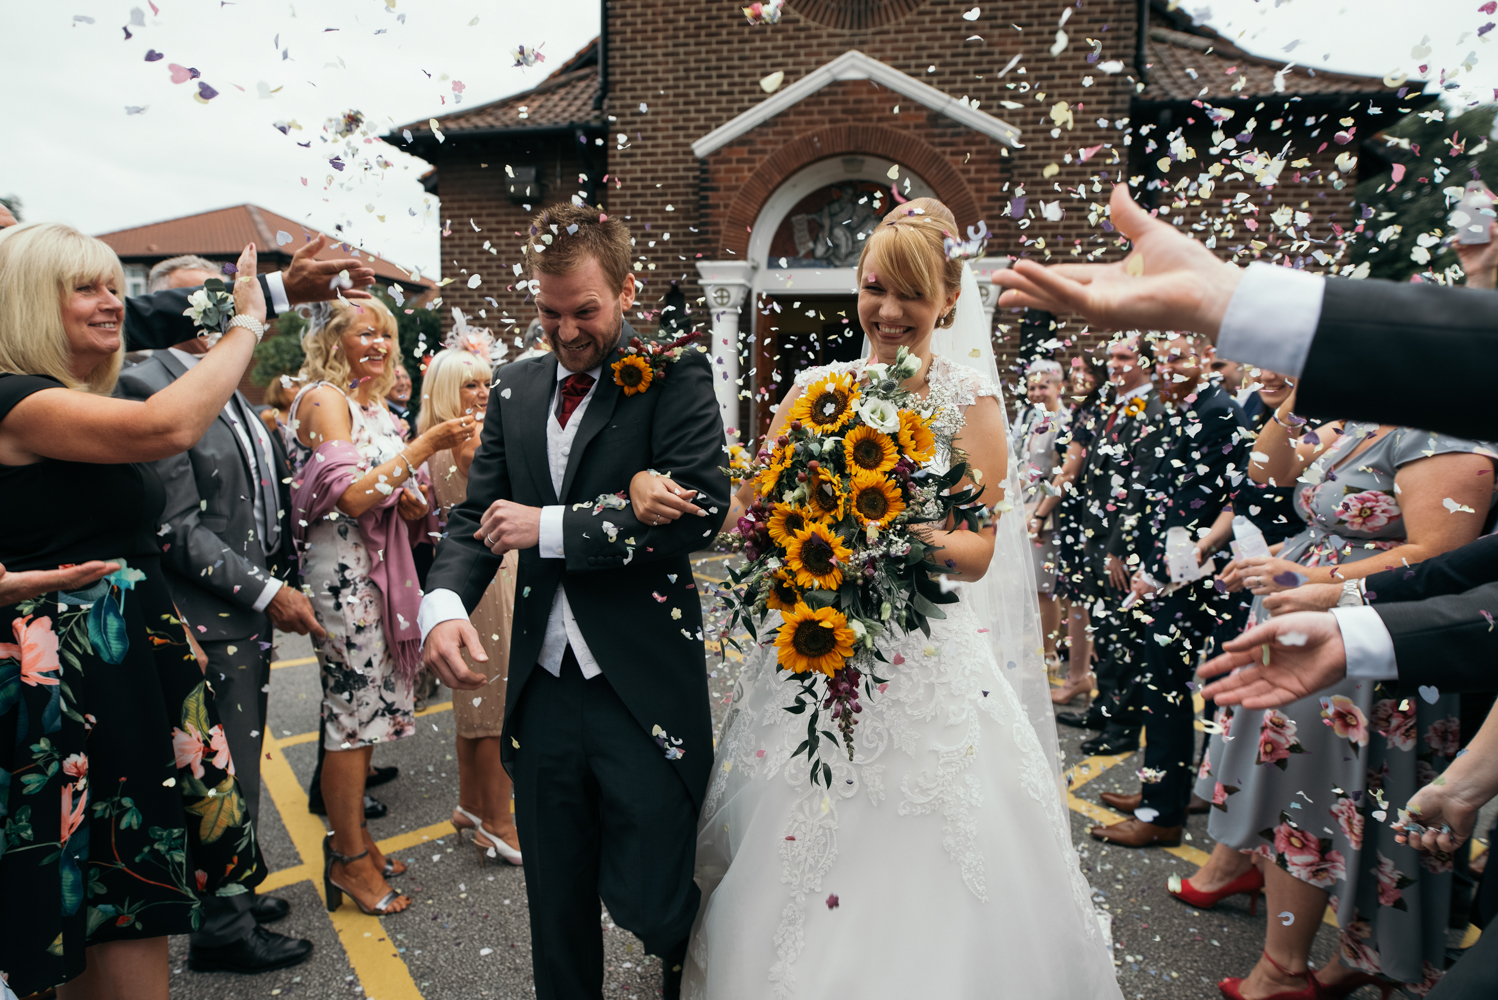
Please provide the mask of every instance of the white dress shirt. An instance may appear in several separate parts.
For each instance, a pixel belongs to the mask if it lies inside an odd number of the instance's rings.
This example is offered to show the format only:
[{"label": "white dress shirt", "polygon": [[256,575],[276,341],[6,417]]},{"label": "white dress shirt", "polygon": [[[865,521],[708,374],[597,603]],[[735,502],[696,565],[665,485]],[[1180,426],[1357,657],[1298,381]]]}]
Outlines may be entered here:
[{"label": "white dress shirt", "polygon": [[266,274],[266,283],[270,293],[270,304],[278,315],[289,311],[291,307],[284,283],[284,275],[279,270]]},{"label": "white dress shirt", "polygon": [[[1286,267],[1254,262],[1246,270],[1225,311],[1217,340],[1217,352],[1222,358],[1268,369],[1297,379],[1301,375],[1321,315],[1325,289],[1324,277]],[[1392,639],[1380,616],[1370,606],[1332,608],[1344,641],[1348,676],[1371,680],[1393,680],[1398,676]]]},{"label": "white dress shirt", "polygon": [[[587,645],[566,596],[564,586],[559,585],[555,593],[538,662],[549,673],[558,677],[565,649],[570,644],[585,680],[598,676],[602,671]],[[574,440],[583,416],[593,397],[601,374],[601,366],[586,372],[595,380],[571,415],[565,429],[556,417],[556,405],[561,381],[572,373],[557,365],[556,381],[547,418],[547,452],[548,468],[554,491],[560,496]],[[437,589],[424,595],[418,616],[423,645],[430,630],[443,621],[468,617],[460,596],[451,590]],[[565,503],[541,507],[538,550],[541,558],[564,559],[563,518]]]},{"label": "white dress shirt", "polygon": [[[274,484],[274,452],[267,433],[262,423],[251,415],[242,416],[245,411],[238,405],[236,392],[224,407],[224,414],[236,434],[240,446],[249,464],[252,478],[252,495],[253,513],[260,544],[267,555],[279,549],[279,544],[269,549],[265,549],[266,540],[271,537],[271,513],[267,507],[262,481],[268,478]],[[253,610],[262,613],[283,585],[283,581],[271,576],[253,605]],[[173,347],[168,349],[170,354],[189,370],[197,364],[201,356],[188,353]],[[279,508],[274,515],[279,522]]]}]

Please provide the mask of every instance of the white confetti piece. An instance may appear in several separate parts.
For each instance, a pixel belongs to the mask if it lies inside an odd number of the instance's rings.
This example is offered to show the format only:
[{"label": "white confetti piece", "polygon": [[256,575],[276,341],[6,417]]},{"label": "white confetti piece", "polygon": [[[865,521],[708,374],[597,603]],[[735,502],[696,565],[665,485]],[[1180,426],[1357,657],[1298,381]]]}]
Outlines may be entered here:
[{"label": "white confetti piece", "polygon": [[1290,646],[1304,646],[1309,638],[1307,634],[1298,632],[1289,632],[1280,637],[1280,641],[1283,645]]}]

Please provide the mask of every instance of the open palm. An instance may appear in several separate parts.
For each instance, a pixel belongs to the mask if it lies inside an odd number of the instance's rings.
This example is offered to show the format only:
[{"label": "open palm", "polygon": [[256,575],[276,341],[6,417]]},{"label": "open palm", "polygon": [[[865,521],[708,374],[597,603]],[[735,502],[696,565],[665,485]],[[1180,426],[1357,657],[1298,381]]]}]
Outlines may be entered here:
[{"label": "open palm", "polygon": [[1240,704],[1248,710],[1277,707],[1305,698],[1338,682],[1346,675],[1346,654],[1337,620],[1329,613],[1299,612],[1275,617],[1224,644],[1225,652],[1202,665],[1198,672],[1201,678],[1214,677],[1238,668],[1237,672],[1205,687],[1200,693],[1220,705]]},{"label": "open palm", "polygon": [[1111,221],[1116,229],[1133,243],[1129,255],[1121,261],[1104,264],[1058,264],[1047,266],[1028,260],[1017,261],[1012,268],[994,272],[991,280],[1002,288],[999,307],[1031,307],[1059,313],[1081,313],[1091,325],[1112,329],[1184,329],[1214,337],[1242,271],[1220,260],[1202,244],[1146,212],[1134,202],[1126,185],[1117,185],[1110,196]]}]

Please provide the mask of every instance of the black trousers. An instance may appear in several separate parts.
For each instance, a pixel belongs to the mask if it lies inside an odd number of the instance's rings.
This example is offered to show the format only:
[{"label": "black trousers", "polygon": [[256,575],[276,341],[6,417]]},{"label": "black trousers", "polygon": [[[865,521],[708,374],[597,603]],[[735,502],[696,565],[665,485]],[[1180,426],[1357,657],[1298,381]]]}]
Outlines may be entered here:
[{"label": "black trousers", "polygon": [[1427,996],[1427,1000],[1491,1000],[1498,995],[1498,933],[1485,931],[1476,943],[1454,965]]},{"label": "black trousers", "polygon": [[1195,741],[1193,695],[1187,684],[1193,677],[1203,648],[1219,620],[1202,606],[1222,613],[1227,608],[1208,582],[1180,589],[1141,608],[1153,621],[1140,631],[1136,660],[1143,661],[1134,680],[1130,704],[1146,727],[1142,808],[1154,809],[1158,815],[1151,821],[1164,827],[1183,824],[1192,788]]},{"label": "black trousers", "polygon": [[[206,677],[214,692],[215,701],[250,818],[258,827],[261,753],[266,715],[271,653],[252,640],[200,642],[209,661]],[[197,947],[220,947],[248,937],[257,926],[252,913],[254,891],[226,897],[210,896],[203,898],[200,924],[189,940]],[[262,634],[269,634],[270,627],[268,619]]]},{"label": "black trousers", "polygon": [[701,895],[693,880],[697,809],[687,787],[662,750],[634,718],[603,675],[585,680],[569,647],[557,678],[538,665],[532,670],[511,721],[516,814],[529,902],[536,995],[541,1000],[594,1000],[602,996],[603,954],[600,896],[615,924],[639,936],[647,952],[664,958],[667,973],[681,964]]}]

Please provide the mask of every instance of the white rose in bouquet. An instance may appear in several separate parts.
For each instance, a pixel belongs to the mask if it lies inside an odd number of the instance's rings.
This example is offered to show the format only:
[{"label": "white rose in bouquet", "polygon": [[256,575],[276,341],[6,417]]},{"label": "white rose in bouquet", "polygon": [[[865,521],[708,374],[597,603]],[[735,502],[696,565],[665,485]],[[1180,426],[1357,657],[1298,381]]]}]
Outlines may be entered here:
[{"label": "white rose in bouquet", "polygon": [[896,434],[900,427],[899,410],[892,402],[879,399],[867,399],[856,406],[856,411],[865,424],[874,430],[884,434]]}]

